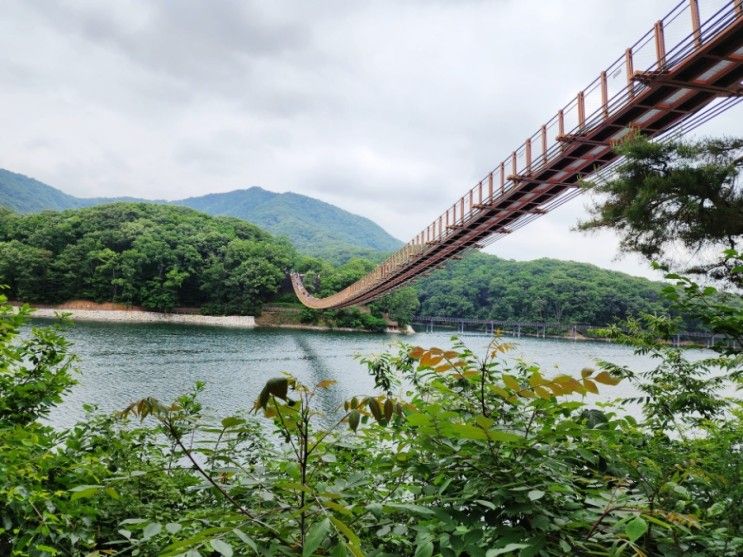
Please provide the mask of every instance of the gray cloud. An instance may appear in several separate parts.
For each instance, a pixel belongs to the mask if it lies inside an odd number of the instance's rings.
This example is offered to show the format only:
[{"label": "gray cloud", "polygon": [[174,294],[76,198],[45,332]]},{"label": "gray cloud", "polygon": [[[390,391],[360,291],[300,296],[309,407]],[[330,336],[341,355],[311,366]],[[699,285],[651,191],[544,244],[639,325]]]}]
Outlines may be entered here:
[{"label": "gray cloud", "polygon": [[[36,177],[79,196],[127,195],[169,199],[256,185],[276,191],[292,190],[319,198],[374,219],[399,238],[410,238],[501,160],[674,5],[675,0],[628,0],[624,2],[508,0],[460,2],[388,1],[248,2],[233,0],[158,2],[132,0],[119,2],[18,0],[5,3],[0,29],[0,166]],[[569,230],[583,210],[579,200],[493,246],[493,252],[514,258],[555,257],[578,259],[647,274],[645,267],[634,261],[613,262],[617,240],[610,234],[590,238]],[[739,112],[719,120],[711,130],[740,131]]]}]

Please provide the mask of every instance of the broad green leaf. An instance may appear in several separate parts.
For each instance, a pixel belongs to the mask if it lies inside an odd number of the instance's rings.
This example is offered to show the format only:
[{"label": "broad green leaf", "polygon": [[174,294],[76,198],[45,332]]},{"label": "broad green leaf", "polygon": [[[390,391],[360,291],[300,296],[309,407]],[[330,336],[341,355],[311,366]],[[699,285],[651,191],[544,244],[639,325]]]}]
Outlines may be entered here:
[{"label": "broad green leaf", "polygon": [[201,531],[189,538],[174,543],[163,549],[159,556],[160,557],[171,557],[182,553],[186,550],[203,542],[211,537],[231,531],[231,528],[219,527],[212,527]]},{"label": "broad green leaf", "polygon": [[105,487],[101,485],[81,485],[72,488],[69,492],[72,492],[71,501],[74,501],[82,498],[86,498],[91,497],[97,494],[101,490]]},{"label": "broad green leaf", "polygon": [[166,531],[171,534],[175,534],[181,530],[182,528],[181,524],[177,523],[167,523],[165,526]]},{"label": "broad green leaf", "polygon": [[431,557],[433,554],[434,548],[433,544],[430,540],[426,540],[417,546],[413,557]]},{"label": "broad green leaf", "polygon": [[417,413],[412,413],[408,414],[406,418],[409,424],[415,426],[426,426],[431,423],[431,419],[428,415],[421,413],[415,412]]},{"label": "broad green leaf", "polygon": [[726,504],[722,501],[718,501],[712,505],[707,509],[707,516],[712,517],[718,516],[724,512],[726,508]]},{"label": "broad green leaf", "polygon": [[149,522],[145,527],[143,531],[143,539],[148,539],[160,533],[162,529],[162,524],[155,522]]},{"label": "broad green leaf", "polygon": [[347,549],[349,549],[355,557],[364,557],[364,553],[361,549],[361,543],[359,538],[346,523],[331,515],[330,519],[335,526],[348,540]]},{"label": "broad green leaf", "polygon": [[545,494],[545,492],[537,489],[533,489],[528,492],[527,495],[530,500],[535,501],[542,498]]},{"label": "broad green leaf", "polygon": [[494,549],[489,549],[486,553],[486,557],[495,557],[509,553],[513,553],[521,549],[528,548],[530,544],[518,543],[510,543],[502,548]]},{"label": "broad green leaf", "polygon": [[257,554],[258,552],[258,548],[255,542],[246,534],[242,530],[235,528],[233,532],[241,541],[247,545]]},{"label": "broad green leaf", "polygon": [[482,415],[477,415],[475,419],[476,424],[485,429],[489,429],[494,423],[494,421]]},{"label": "broad green leaf", "polygon": [[232,557],[233,553],[232,547],[227,543],[220,539],[212,539],[210,542],[211,547],[217,552],[224,557]]},{"label": "broad green leaf", "polygon": [[488,435],[490,439],[497,441],[509,443],[519,441],[523,438],[516,434],[510,433],[495,429],[488,430]]},{"label": "broad green leaf", "polygon": [[435,514],[432,510],[425,507],[413,504],[403,503],[388,503],[384,505],[385,510],[390,509],[394,511],[400,511],[415,515],[417,516],[426,517],[434,516]]},{"label": "broad green leaf", "polygon": [[502,379],[505,385],[512,390],[517,391],[521,390],[521,386],[518,381],[515,377],[507,374],[503,374]]},{"label": "broad green leaf", "polygon": [[245,419],[234,416],[229,416],[221,420],[221,424],[224,428],[228,428],[237,426],[246,423]]},{"label": "broad green leaf", "polygon": [[331,557],[347,557],[348,554],[346,550],[346,544],[341,541],[334,546],[330,553]]},{"label": "broad green leaf", "polygon": [[484,430],[478,427],[467,424],[449,424],[444,429],[445,433],[449,434],[453,434],[456,438],[478,440],[487,440],[488,436]]},{"label": "broad green leaf", "polygon": [[326,518],[321,521],[314,524],[310,527],[306,536],[302,554],[305,557],[311,557],[327,537],[330,530],[330,520]]},{"label": "broad green leaf", "polygon": [[634,516],[625,526],[625,533],[632,542],[636,541],[638,539],[643,535],[644,535],[648,528],[648,524],[643,518],[639,516]]},{"label": "broad green leaf", "polygon": [[324,500],[323,505],[328,508],[340,513],[349,515],[352,514],[351,508],[342,505],[334,501]]}]

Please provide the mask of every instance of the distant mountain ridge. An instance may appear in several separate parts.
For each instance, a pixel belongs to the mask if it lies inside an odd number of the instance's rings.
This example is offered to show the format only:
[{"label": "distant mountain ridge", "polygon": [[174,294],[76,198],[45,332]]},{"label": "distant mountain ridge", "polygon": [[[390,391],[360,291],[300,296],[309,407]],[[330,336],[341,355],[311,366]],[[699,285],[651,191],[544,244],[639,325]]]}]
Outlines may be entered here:
[{"label": "distant mountain ridge", "polygon": [[78,198],[30,177],[0,169],[0,205],[21,213],[31,213],[46,210],[65,210],[122,201],[130,201],[182,205],[216,216],[235,216],[256,225],[277,236],[285,236],[303,253],[343,261],[353,256],[372,256],[397,249],[402,243],[371,220],[310,197],[294,193],[277,193],[254,187],[222,193],[216,193],[174,201],[152,200],[127,197],[113,198]]}]

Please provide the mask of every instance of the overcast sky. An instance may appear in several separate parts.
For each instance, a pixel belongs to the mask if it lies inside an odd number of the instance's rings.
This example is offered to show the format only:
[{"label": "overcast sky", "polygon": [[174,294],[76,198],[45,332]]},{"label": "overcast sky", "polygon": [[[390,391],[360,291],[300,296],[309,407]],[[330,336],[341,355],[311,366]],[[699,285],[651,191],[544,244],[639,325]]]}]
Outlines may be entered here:
[{"label": "overcast sky", "polygon": [[[523,141],[677,2],[673,0],[313,1],[75,1],[5,0],[0,21],[0,167],[29,175],[77,196],[130,196],[173,199],[258,185],[276,192],[292,191],[312,196],[370,218],[404,241],[419,231]],[[646,264],[632,257],[615,261],[617,241],[611,233],[590,236],[570,231],[588,200],[579,198],[487,249],[503,257],[521,259],[548,257],[577,260],[651,277]],[[740,106],[703,130],[707,133],[743,134],[743,111]]]}]

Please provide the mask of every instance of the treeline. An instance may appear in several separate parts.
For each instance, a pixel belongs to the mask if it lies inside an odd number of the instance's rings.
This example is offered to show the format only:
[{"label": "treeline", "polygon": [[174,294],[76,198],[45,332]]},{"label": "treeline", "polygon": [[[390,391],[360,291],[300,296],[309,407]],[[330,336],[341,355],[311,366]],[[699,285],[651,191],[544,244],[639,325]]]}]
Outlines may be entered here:
[{"label": "treeline", "polygon": [[417,286],[421,305],[419,313],[423,315],[461,317],[482,319],[601,324],[606,324],[642,313],[664,313],[668,311],[668,301],[661,296],[662,284],[585,264],[546,259],[523,262],[504,260],[488,254],[474,253],[461,260],[450,263],[441,270],[421,280]]},{"label": "treeline", "polygon": [[[169,312],[178,307],[200,308],[206,314],[260,314],[262,304],[269,301],[297,302],[287,279],[287,270],[307,271],[311,290],[321,297],[341,289],[364,275],[373,265],[372,261],[357,259],[337,267],[318,259],[299,255],[287,240],[275,238],[253,225],[234,217],[214,217],[184,207],[138,203],[116,203],[109,205],[55,212],[22,215],[0,208],[0,284],[6,285],[10,298],[25,302],[54,304],[76,299],[140,306],[148,310]],[[306,311],[303,320],[309,323],[321,322],[332,326],[382,330],[386,328],[385,313],[402,324],[409,323],[417,307],[417,298],[413,292],[402,290],[377,302],[367,311],[353,309],[325,312]]]},{"label": "treeline", "polygon": [[0,215],[0,280],[8,286],[10,297],[27,302],[56,303],[77,299],[138,305],[150,310],[169,311],[178,306],[202,307],[205,313],[251,314],[260,309],[261,303],[275,294],[284,281],[286,271],[295,261],[297,254],[287,241],[276,239],[247,222],[234,218],[211,217],[187,208],[145,204],[118,203],[99,207],[26,215],[20,215],[4,210]]},{"label": "treeline", "polygon": [[[115,204],[57,212],[21,215],[3,209],[0,213],[0,283],[9,287],[9,297],[32,303],[59,303],[75,299],[122,303],[156,311],[171,311],[178,306],[195,307],[208,314],[259,314],[262,304],[269,301],[297,302],[285,275],[290,268],[303,272],[307,288],[321,298],[339,291],[368,273],[379,260],[355,258],[341,265],[298,254],[287,240],[278,239],[242,220],[230,217],[214,217],[183,207],[134,203]],[[504,320],[576,322],[604,324],[644,312],[658,313],[667,311],[667,302],[660,295],[661,284],[584,264],[544,259],[528,262],[509,261],[476,252],[419,281],[414,287],[402,288],[371,304],[368,312],[353,309],[322,312],[306,309],[301,317],[304,322],[378,330],[386,328],[383,314],[405,326],[415,314]]]}]

